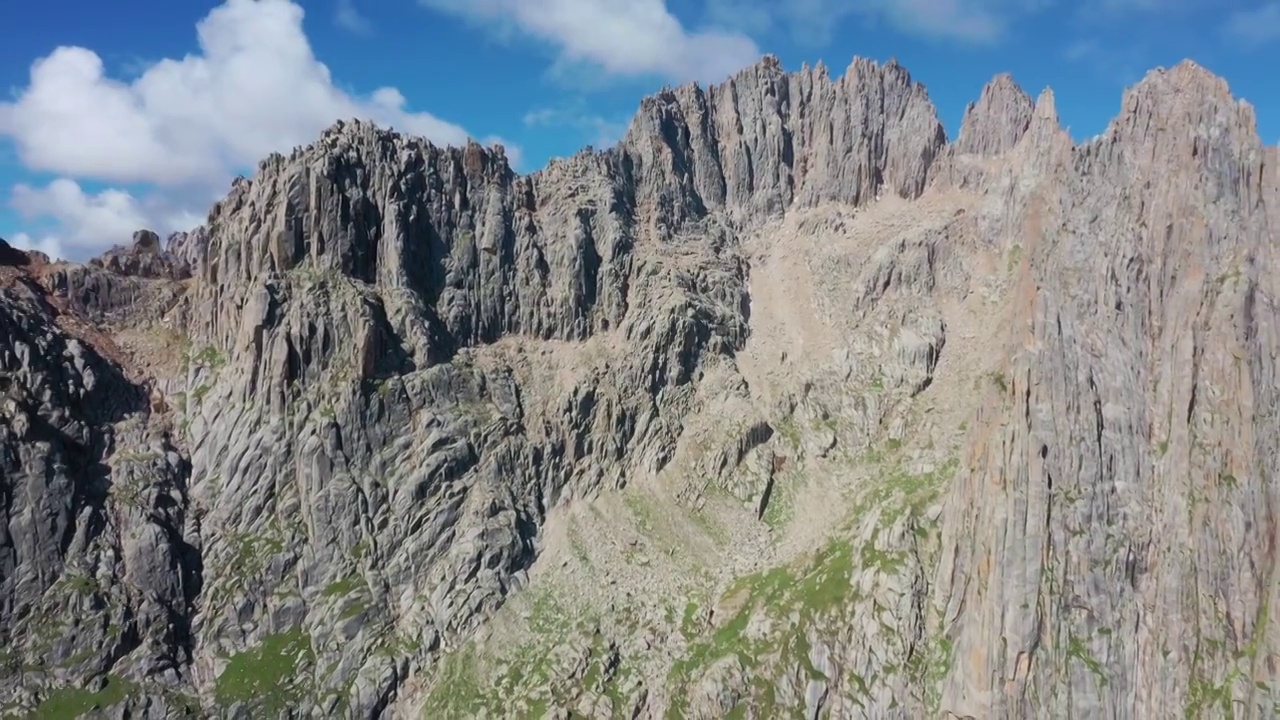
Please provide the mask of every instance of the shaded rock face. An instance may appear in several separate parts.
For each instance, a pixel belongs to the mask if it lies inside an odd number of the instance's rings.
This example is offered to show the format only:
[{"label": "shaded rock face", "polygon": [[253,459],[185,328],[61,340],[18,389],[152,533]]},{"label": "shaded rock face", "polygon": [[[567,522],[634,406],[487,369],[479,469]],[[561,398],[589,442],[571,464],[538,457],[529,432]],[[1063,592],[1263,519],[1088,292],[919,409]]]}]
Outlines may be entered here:
[{"label": "shaded rock face", "polygon": [[[765,523],[790,482],[852,446],[891,438],[894,452],[929,428],[928,411],[894,412],[968,368],[983,390],[960,393],[959,457],[902,475],[858,504],[852,534],[781,586],[753,547],[724,550],[761,574],[725,592],[726,626],[685,618],[684,661],[633,635],[601,643],[601,627],[555,656],[576,695],[539,695],[520,707],[633,717],[804,714],[809,717],[1159,716],[1169,706],[1207,714],[1234,702],[1263,717],[1274,710],[1277,425],[1274,243],[1280,200],[1276,150],[1260,145],[1250,109],[1233,100],[1223,82],[1191,64],[1153,73],[1125,95],[1123,112],[1100,138],[1076,147],[1058,124],[1051,92],[1033,101],[1003,75],[968,110],[959,140],[949,146],[926,93],[900,66],[856,60],[838,81],[820,67],[789,74],[769,57],[716,88],[680,87],[647,98],[617,149],[574,155],[527,177],[513,174],[500,150],[437,147],[357,122],[336,124],[313,145],[267,159],[211,210],[206,227],[167,240],[148,232],[85,266],[6,263],[0,278],[0,607],[4,701],[18,712],[73,706],[125,716],[318,716],[483,715],[482,686],[450,705],[441,668],[535,577],[556,516],[628,485],[695,470],[678,501],[699,506],[717,491],[747,505],[744,522]],[[852,294],[805,311],[837,318],[860,335],[823,339],[840,359],[825,376],[764,378],[750,341],[765,321],[755,274],[770,261],[751,249],[787,219],[834,208],[851,215],[800,231],[872,238],[869,252],[825,265]],[[965,354],[946,312],[976,291],[990,294],[984,360]],[[658,669],[618,692],[598,690],[647,652]],[[750,653],[723,645],[731,630],[753,639]],[[593,647],[605,648],[605,681],[591,673]],[[924,476],[938,483],[935,495],[912,497]]]},{"label": "shaded rock face", "polygon": [[1,238],[0,241],[0,265],[16,267],[23,267],[30,264],[31,260],[26,253],[11,246]]},{"label": "shaded rock face", "polygon": [[192,661],[190,623],[201,584],[200,549],[191,542],[186,487],[190,466],[167,431],[151,422],[147,394],[69,327],[55,324],[56,312],[37,283],[23,279],[0,288],[0,411],[0,477],[3,481],[3,525],[0,531],[0,610],[3,614],[4,675],[10,702],[19,707],[36,702],[41,686],[70,687],[92,678],[117,690],[143,678],[154,682],[155,693],[128,701],[136,711],[159,717],[180,711],[169,697],[180,697],[184,668]]}]

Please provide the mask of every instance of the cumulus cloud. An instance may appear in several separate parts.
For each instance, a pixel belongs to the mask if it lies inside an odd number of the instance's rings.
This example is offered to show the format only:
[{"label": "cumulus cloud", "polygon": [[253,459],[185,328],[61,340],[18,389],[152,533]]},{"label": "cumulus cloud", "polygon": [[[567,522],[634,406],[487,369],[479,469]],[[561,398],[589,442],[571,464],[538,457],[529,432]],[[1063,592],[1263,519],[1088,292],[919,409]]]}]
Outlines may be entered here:
[{"label": "cumulus cloud", "polygon": [[229,169],[249,166],[273,151],[284,151],[314,139],[323,128],[342,118],[364,118],[446,144],[465,143],[468,132],[429,113],[410,111],[398,90],[383,87],[367,97],[354,97],[335,86],[328,68],[315,57],[302,27],[303,9],[288,0],[229,0],[209,13],[198,25],[200,54],[159,61],[129,83],[107,77],[101,57],[88,48],[61,47],[32,65],[29,85],[13,103],[0,105],[0,130],[13,138],[23,163],[31,169],[120,182],[189,183],[227,174]]},{"label": "cumulus cloud", "polygon": [[1003,34],[1011,8],[1008,3],[992,2],[978,2],[971,0],[884,0],[874,5],[872,11],[883,17],[889,23],[902,30],[925,36],[951,38],[973,42],[989,42]]},{"label": "cumulus cloud", "polygon": [[1280,40],[1280,2],[1272,2],[1251,9],[1239,10],[1228,16],[1224,28],[1227,35],[1233,39],[1251,47],[1255,47]]},{"label": "cumulus cloud", "polygon": [[50,235],[43,235],[39,237],[34,237],[24,232],[20,232],[6,240],[11,246],[25,250],[33,250],[43,253],[53,260],[67,259],[68,255],[64,249],[61,241],[58,237]]},{"label": "cumulus cloud", "polygon": [[667,7],[665,0],[419,0],[427,8],[461,17],[501,33],[521,32],[556,48],[564,61],[589,64],[615,75],[656,75],[679,81],[717,81],[758,60],[761,53],[755,42],[742,33],[711,29],[694,31],[687,29]]},{"label": "cumulus cloud", "polygon": [[57,179],[41,189],[20,183],[13,189],[10,204],[25,220],[46,217],[59,221],[75,241],[89,240],[91,244],[95,238],[112,239],[125,238],[145,224],[146,219],[135,198],[127,192],[115,189],[104,190],[96,195],[87,195],[77,182],[66,179]]},{"label": "cumulus cloud", "polygon": [[[226,0],[197,23],[199,52],[177,59],[159,60],[124,79],[111,76],[97,52],[81,47],[60,47],[31,65],[29,84],[10,102],[0,102],[0,136],[11,138],[21,164],[27,169],[65,176],[44,188],[17,187],[11,202],[26,219],[58,221],[60,230],[46,239],[23,236],[28,242],[54,244],[71,253],[116,243],[144,224],[160,232],[186,228],[173,224],[201,216],[234,174],[248,170],[271,152],[284,152],[315,139],[323,129],[339,119],[364,118],[442,144],[463,144],[470,135],[464,128],[426,112],[411,109],[400,90],[384,86],[365,96],[353,95],[336,85],[327,66],[317,59],[302,26],[303,8],[289,0]],[[159,188],[161,192],[141,200],[122,189],[86,194],[77,181],[91,180]],[[517,165],[520,149],[508,146],[508,157]]]},{"label": "cumulus cloud", "polygon": [[335,22],[341,27],[357,35],[368,35],[372,33],[372,24],[369,19],[362,14],[355,4],[355,0],[337,0],[335,11]]},{"label": "cumulus cloud", "polygon": [[57,228],[56,232],[41,234],[38,238],[26,233],[18,233],[11,241],[14,245],[44,251],[51,256],[74,259],[109,246],[128,242],[134,231],[145,227],[165,231],[195,227],[203,219],[187,208],[207,199],[179,198],[157,192],[141,198],[125,190],[109,188],[96,192],[86,192],[80,183],[61,177],[40,188],[25,183],[16,185],[10,195],[9,204],[23,220],[30,222],[53,222]]}]

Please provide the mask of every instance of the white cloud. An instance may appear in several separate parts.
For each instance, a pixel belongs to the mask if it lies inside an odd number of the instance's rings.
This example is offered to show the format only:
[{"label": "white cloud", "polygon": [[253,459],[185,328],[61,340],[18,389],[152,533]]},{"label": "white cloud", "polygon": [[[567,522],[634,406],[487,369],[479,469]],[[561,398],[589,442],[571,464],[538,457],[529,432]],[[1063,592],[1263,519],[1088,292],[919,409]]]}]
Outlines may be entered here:
[{"label": "white cloud", "polygon": [[22,183],[14,187],[10,203],[25,219],[48,217],[71,223],[67,227],[75,232],[77,237],[86,237],[90,234],[114,238],[125,238],[145,224],[145,218],[135,198],[124,190],[108,189],[96,195],[87,195],[76,181],[59,179],[40,189]]},{"label": "white cloud", "polygon": [[368,18],[363,15],[355,5],[355,0],[337,0],[335,11],[335,22],[341,27],[357,35],[368,35],[372,33],[372,25]]},{"label": "white cloud", "polygon": [[873,11],[879,14],[888,22],[901,30],[929,37],[952,38],[972,42],[990,42],[1004,33],[1007,18],[1004,12],[1010,8],[1000,7],[1001,3],[977,2],[962,0],[882,0]]},{"label": "white cloud", "polygon": [[[38,239],[27,233],[16,233],[12,241],[16,245],[37,249],[72,260],[80,260],[113,245],[130,243],[134,231],[145,228],[157,231],[162,237],[173,231],[190,229],[204,222],[204,212],[216,199],[214,194],[155,192],[139,197],[125,190],[108,188],[95,193],[87,191],[74,180],[59,178],[41,187],[20,183],[13,188],[8,203],[24,221],[31,223],[54,224],[58,231],[44,234]],[[57,253],[50,251],[47,247],[57,247]]]},{"label": "white cloud", "polygon": [[47,235],[37,238],[23,232],[20,232],[6,240],[11,246],[25,250],[35,250],[43,253],[53,260],[68,259],[60,239],[54,236]]},{"label": "white cloud", "polygon": [[[14,190],[13,204],[28,217],[52,217],[64,224],[56,234],[68,252],[117,243],[128,222],[147,221],[159,232],[180,217],[200,217],[236,172],[249,170],[263,157],[314,141],[323,129],[339,119],[362,118],[443,144],[462,144],[470,137],[465,129],[426,112],[411,110],[403,94],[394,88],[380,88],[366,96],[352,95],[335,85],[328,68],[316,58],[302,27],[303,8],[288,0],[226,0],[198,23],[199,53],[154,62],[127,81],[110,76],[97,52],[81,47],[60,47],[31,65],[29,84],[10,102],[0,102],[0,135],[11,138],[22,166],[66,177],[40,190],[21,185]],[[163,192],[142,202],[121,190],[85,195],[76,181],[82,179],[159,186]],[[519,148],[506,148],[513,165],[519,163]]]},{"label": "white cloud", "polygon": [[706,82],[717,81],[758,60],[762,53],[750,38],[740,33],[711,29],[690,32],[668,9],[664,0],[419,0],[425,7],[462,17],[501,33],[521,32],[557,48],[563,61],[589,64],[615,75],[657,75],[678,81],[697,80]]},{"label": "white cloud", "polygon": [[1228,36],[1248,46],[1255,47],[1280,40],[1280,2],[1273,2],[1248,10],[1239,10],[1231,14],[1226,21],[1224,29]]},{"label": "white cloud", "polygon": [[57,179],[41,189],[20,183],[13,190],[9,203],[24,220],[52,219],[57,222],[60,229],[57,239],[47,237],[46,242],[56,242],[61,250],[72,251],[79,249],[104,247],[128,241],[136,230],[152,225],[151,219],[134,196],[122,190],[108,189],[94,195],[86,194],[77,182],[67,179]]},{"label": "white cloud", "polygon": [[604,149],[612,147],[618,143],[626,132],[629,122],[625,120],[612,121],[587,111],[584,103],[579,102],[569,106],[541,108],[531,111],[524,116],[523,123],[530,127],[567,127],[577,129],[585,134],[585,141],[597,149]]},{"label": "white cloud", "polygon": [[316,59],[302,28],[303,9],[288,0],[227,0],[198,23],[201,54],[159,61],[130,83],[107,77],[101,57],[86,48],[61,47],[32,66],[30,83],[14,103],[0,104],[0,131],[12,137],[27,168],[73,176],[115,181],[167,184],[202,183],[252,165],[273,151],[284,151],[317,138],[319,132],[339,118],[365,118],[446,144],[463,144],[469,135],[463,128],[426,113],[407,110],[403,96],[393,88],[381,88],[366,98],[353,97],[334,85],[328,68]]},{"label": "white cloud", "polygon": [[[60,178],[41,186],[19,183],[13,187],[7,203],[24,222],[46,226],[52,225],[57,230],[42,234],[41,242],[56,242],[70,260],[83,260],[113,245],[130,243],[134,231],[144,228],[154,230],[163,237],[174,231],[188,230],[206,222],[208,208],[225,194],[224,189],[196,188],[182,189],[166,188],[136,194],[116,187],[90,192],[75,180]],[[31,234],[15,233],[14,238],[25,237],[30,241]]]}]

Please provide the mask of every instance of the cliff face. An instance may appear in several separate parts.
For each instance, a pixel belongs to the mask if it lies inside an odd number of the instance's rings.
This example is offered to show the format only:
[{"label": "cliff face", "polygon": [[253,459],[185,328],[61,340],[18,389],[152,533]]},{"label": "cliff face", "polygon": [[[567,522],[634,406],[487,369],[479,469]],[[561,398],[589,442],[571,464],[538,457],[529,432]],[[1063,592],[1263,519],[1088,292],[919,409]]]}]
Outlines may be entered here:
[{"label": "cliff face", "polygon": [[1074,148],[1041,102],[1026,136],[1005,163],[1026,178],[1026,212],[1003,234],[1025,243],[1016,292],[1022,301],[1002,355],[1003,392],[984,409],[986,434],[971,445],[945,518],[939,593],[957,650],[967,659],[945,683],[944,703],[959,715],[1015,715],[1049,709],[1055,714],[1138,718],[1170,705],[1215,714],[1236,704],[1247,713],[1273,714],[1277,625],[1268,613],[1276,593],[1277,463],[1275,274],[1270,269],[1277,230],[1267,215],[1280,199],[1264,182],[1268,169],[1250,109],[1231,100],[1224,82],[1188,63],[1152,74],[1125,95],[1122,112],[1103,137]]},{"label": "cliff face", "polygon": [[1188,63],[1153,73],[1126,94],[1121,113],[1103,136],[1077,147],[1059,126],[1050,92],[1033,101],[1004,75],[969,108],[958,141],[948,145],[927,94],[900,66],[858,60],[836,81],[821,66],[788,75],[769,57],[718,87],[669,89],[645,100],[619,147],[560,160],[533,175],[515,176],[499,149],[442,149],[360,123],[337,123],[313,145],[270,158],[211,210],[206,227],[161,244],[150,234],[83,267],[2,252],[0,474],[5,513],[0,548],[6,712],[98,709],[112,715],[539,716],[777,716],[870,717],[1161,716],[1170,707],[1211,715],[1234,705],[1263,716],[1275,713],[1275,508],[1277,332],[1271,257],[1280,204],[1277,158],[1221,80]]}]

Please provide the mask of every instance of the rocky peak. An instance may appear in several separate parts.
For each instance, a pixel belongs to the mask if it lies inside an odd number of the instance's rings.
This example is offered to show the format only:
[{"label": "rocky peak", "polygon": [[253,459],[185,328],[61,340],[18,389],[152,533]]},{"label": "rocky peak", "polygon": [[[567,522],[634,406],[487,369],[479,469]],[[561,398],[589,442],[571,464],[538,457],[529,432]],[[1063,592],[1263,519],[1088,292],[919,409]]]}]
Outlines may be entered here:
[{"label": "rocky peak", "polygon": [[751,221],[777,215],[794,204],[809,206],[828,201],[865,205],[884,192],[916,198],[927,183],[930,166],[945,143],[945,134],[925,90],[897,63],[880,64],[856,57],[843,77],[833,81],[821,67],[788,75],[776,62],[764,62],[744,70],[723,83],[706,89],[690,84],[645,100],[623,143],[624,161],[636,182],[637,205],[658,208],[667,225],[678,225],[717,209]]},{"label": "rocky peak", "polygon": [[172,233],[165,242],[165,252],[181,269],[183,275],[188,276],[194,274],[206,251],[208,240],[208,234],[203,225],[192,230]]},{"label": "rocky peak", "polygon": [[1045,88],[1037,98],[1034,106],[1033,117],[1035,121],[1050,122],[1054,124],[1058,124],[1059,120],[1056,108],[1056,101],[1054,91],[1050,88]]},{"label": "rocky peak", "polygon": [[996,76],[985,85],[978,100],[967,105],[956,145],[957,152],[988,156],[994,156],[1002,154],[1013,148],[1029,127],[1035,109],[1031,98],[1014,80],[1011,75],[1005,73]]},{"label": "rocky peak", "polygon": [[1251,105],[1232,96],[1227,81],[1188,59],[1169,69],[1156,68],[1123,94],[1121,110],[1101,136],[1081,148],[1082,160],[1115,171],[1122,167],[1154,184],[1174,180],[1204,182],[1213,198],[1242,202],[1245,209],[1261,203],[1264,169],[1264,148],[1257,132],[1256,117]]},{"label": "rocky peak", "polygon": [[[1168,142],[1181,143],[1192,135],[1229,133],[1232,141],[1242,141],[1260,148],[1253,108],[1248,103],[1233,97],[1226,81],[1202,66],[1186,59],[1170,69],[1155,68],[1124,93],[1120,113],[1109,125],[1108,132],[1118,140],[1146,145],[1166,137]],[[1180,161],[1185,158],[1180,155],[1170,155],[1169,160]]]},{"label": "rocky peak", "polygon": [[106,251],[100,256],[89,261],[90,265],[108,270],[121,275],[148,278],[162,278],[180,279],[189,275],[189,269],[176,261],[165,252],[158,235],[150,230],[144,229],[134,232],[132,243],[128,246],[116,246]]},{"label": "rocky peak", "polygon": [[159,237],[154,231],[144,229],[135,232],[133,236],[132,250],[134,254],[141,255],[154,255],[159,254],[162,250]]}]

